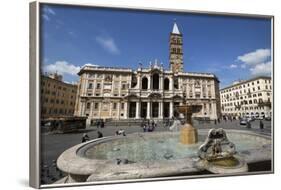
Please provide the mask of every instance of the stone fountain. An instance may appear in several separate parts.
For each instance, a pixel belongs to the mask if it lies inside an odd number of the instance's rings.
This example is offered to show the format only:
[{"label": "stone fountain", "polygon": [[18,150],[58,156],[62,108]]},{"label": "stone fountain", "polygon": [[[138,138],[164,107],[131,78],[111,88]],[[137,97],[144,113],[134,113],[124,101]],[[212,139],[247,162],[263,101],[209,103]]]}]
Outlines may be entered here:
[{"label": "stone fountain", "polygon": [[197,113],[201,111],[202,107],[201,105],[182,105],[176,107],[176,111],[183,114],[185,118],[185,122],[181,128],[180,131],[180,142],[183,144],[194,144],[198,142],[198,134],[197,129],[193,127],[192,122],[192,115],[193,113]]},{"label": "stone fountain", "polygon": [[197,165],[213,173],[218,173],[220,174],[245,172],[249,170],[246,162],[242,157],[238,155],[234,143],[230,142],[227,137],[225,130],[220,128],[218,129],[212,129],[210,130],[206,139],[204,143],[200,146],[198,151],[198,155],[200,159]]},{"label": "stone fountain", "polygon": [[177,107],[177,112],[185,114],[185,122],[179,132],[173,132],[167,131],[163,132],[143,133],[135,133],[124,136],[110,136],[89,141],[75,146],[68,149],[61,154],[57,160],[57,165],[60,170],[67,173],[67,177],[60,180],[56,183],[94,182],[120,180],[143,179],[148,178],[151,180],[160,177],[199,175],[199,172],[203,172],[207,170],[214,174],[223,174],[244,173],[248,171],[248,164],[255,164],[261,162],[272,160],[272,141],[270,136],[258,134],[253,132],[241,130],[207,129],[195,129],[192,125],[191,118],[192,114],[200,111],[201,106],[195,105],[183,105]]},{"label": "stone fountain", "polygon": [[[226,132],[221,128],[219,129],[212,129],[210,130],[204,143],[200,146],[198,151],[198,155],[200,159],[197,164],[197,166],[207,170],[213,173],[231,173],[244,172],[248,171],[248,167],[246,162],[238,155],[235,148],[235,144],[229,141],[227,137]],[[176,107],[176,111],[183,114],[185,119],[185,123],[183,125],[180,130],[180,143],[183,144],[189,145],[198,143],[198,134],[197,129],[193,127],[192,122],[192,114],[197,113],[201,111],[202,107],[201,105],[190,105],[184,104]]]}]

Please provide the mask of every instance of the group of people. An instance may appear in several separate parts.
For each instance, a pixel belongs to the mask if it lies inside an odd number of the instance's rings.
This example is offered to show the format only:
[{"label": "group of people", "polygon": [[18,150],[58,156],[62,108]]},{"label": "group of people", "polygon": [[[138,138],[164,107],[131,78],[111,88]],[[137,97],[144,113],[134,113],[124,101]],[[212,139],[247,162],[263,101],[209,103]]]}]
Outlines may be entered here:
[{"label": "group of people", "polygon": [[[85,142],[86,142],[90,140],[90,138],[87,133],[84,133],[81,140],[83,144]],[[103,133],[101,131],[97,131],[97,138],[102,138],[103,137]]]},{"label": "group of people", "polygon": [[98,120],[96,123],[97,128],[104,128],[105,126],[105,122],[102,120]]},{"label": "group of people", "polygon": [[157,126],[157,123],[152,120],[150,123],[149,119],[147,122],[143,122],[142,124],[143,132],[153,132]]}]

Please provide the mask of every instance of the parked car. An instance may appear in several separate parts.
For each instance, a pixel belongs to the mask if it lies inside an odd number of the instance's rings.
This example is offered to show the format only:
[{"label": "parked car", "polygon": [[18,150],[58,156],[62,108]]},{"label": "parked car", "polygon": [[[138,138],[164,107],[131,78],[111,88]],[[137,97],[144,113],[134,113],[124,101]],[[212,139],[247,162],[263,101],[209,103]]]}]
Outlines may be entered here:
[{"label": "parked car", "polygon": [[246,118],[242,118],[240,121],[240,125],[246,125],[247,123],[247,119]]},{"label": "parked car", "polygon": [[245,125],[249,122],[253,121],[254,119],[251,117],[243,117],[245,118],[241,118],[240,121],[240,125]]},{"label": "parked car", "polygon": [[265,118],[262,116],[260,116],[255,119],[259,120],[263,120]]},{"label": "parked car", "polygon": [[246,117],[246,120],[249,122],[254,121],[256,119],[252,116],[250,117]]},{"label": "parked car", "polygon": [[267,121],[271,121],[271,117],[269,116],[267,117],[265,117],[266,122]]}]

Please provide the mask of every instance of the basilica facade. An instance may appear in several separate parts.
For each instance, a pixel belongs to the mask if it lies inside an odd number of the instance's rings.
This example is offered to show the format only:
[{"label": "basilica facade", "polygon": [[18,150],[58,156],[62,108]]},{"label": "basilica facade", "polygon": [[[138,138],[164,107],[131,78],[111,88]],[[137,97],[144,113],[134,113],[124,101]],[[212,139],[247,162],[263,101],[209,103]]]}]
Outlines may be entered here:
[{"label": "basilica facade", "polygon": [[171,34],[170,32],[169,48],[170,52],[169,57],[170,69],[164,69],[163,64],[156,60],[147,67],[143,67],[140,63],[137,70],[126,68],[116,68],[87,65],[82,68],[78,74],[80,76],[76,101],[75,112],[75,116],[87,116],[89,122],[99,119],[112,119],[116,120],[127,119],[151,119],[158,120],[175,117],[179,115],[175,110],[176,105],[189,104],[198,104],[202,105],[202,111],[193,116],[200,118],[217,119],[220,115],[220,106],[219,81],[215,75],[210,73],[192,73],[183,71],[183,36],[175,22]]}]

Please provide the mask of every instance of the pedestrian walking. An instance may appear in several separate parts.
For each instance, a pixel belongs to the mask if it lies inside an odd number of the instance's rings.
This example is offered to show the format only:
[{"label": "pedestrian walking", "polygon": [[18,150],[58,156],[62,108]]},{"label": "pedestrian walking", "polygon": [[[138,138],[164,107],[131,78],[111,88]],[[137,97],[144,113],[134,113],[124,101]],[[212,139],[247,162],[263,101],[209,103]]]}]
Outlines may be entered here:
[{"label": "pedestrian walking", "polygon": [[148,128],[148,132],[152,132],[153,128],[154,125],[152,123]]},{"label": "pedestrian walking", "polygon": [[246,126],[248,127],[246,128],[251,128],[251,124],[250,121],[248,121]]},{"label": "pedestrian walking", "polygon": [[147,128],[147,125],[145,123],[143,126],[143,132],[146,132]]},{"label": "pedestrian walking", "polygon": [[260,120],[259,126],[262,131],[264,129],[264,125],[262,121]]},{"label": "pedestrian walking", "polygon": [[100,120],[97,120],[96,124],[98,129],[100,126]]}]

